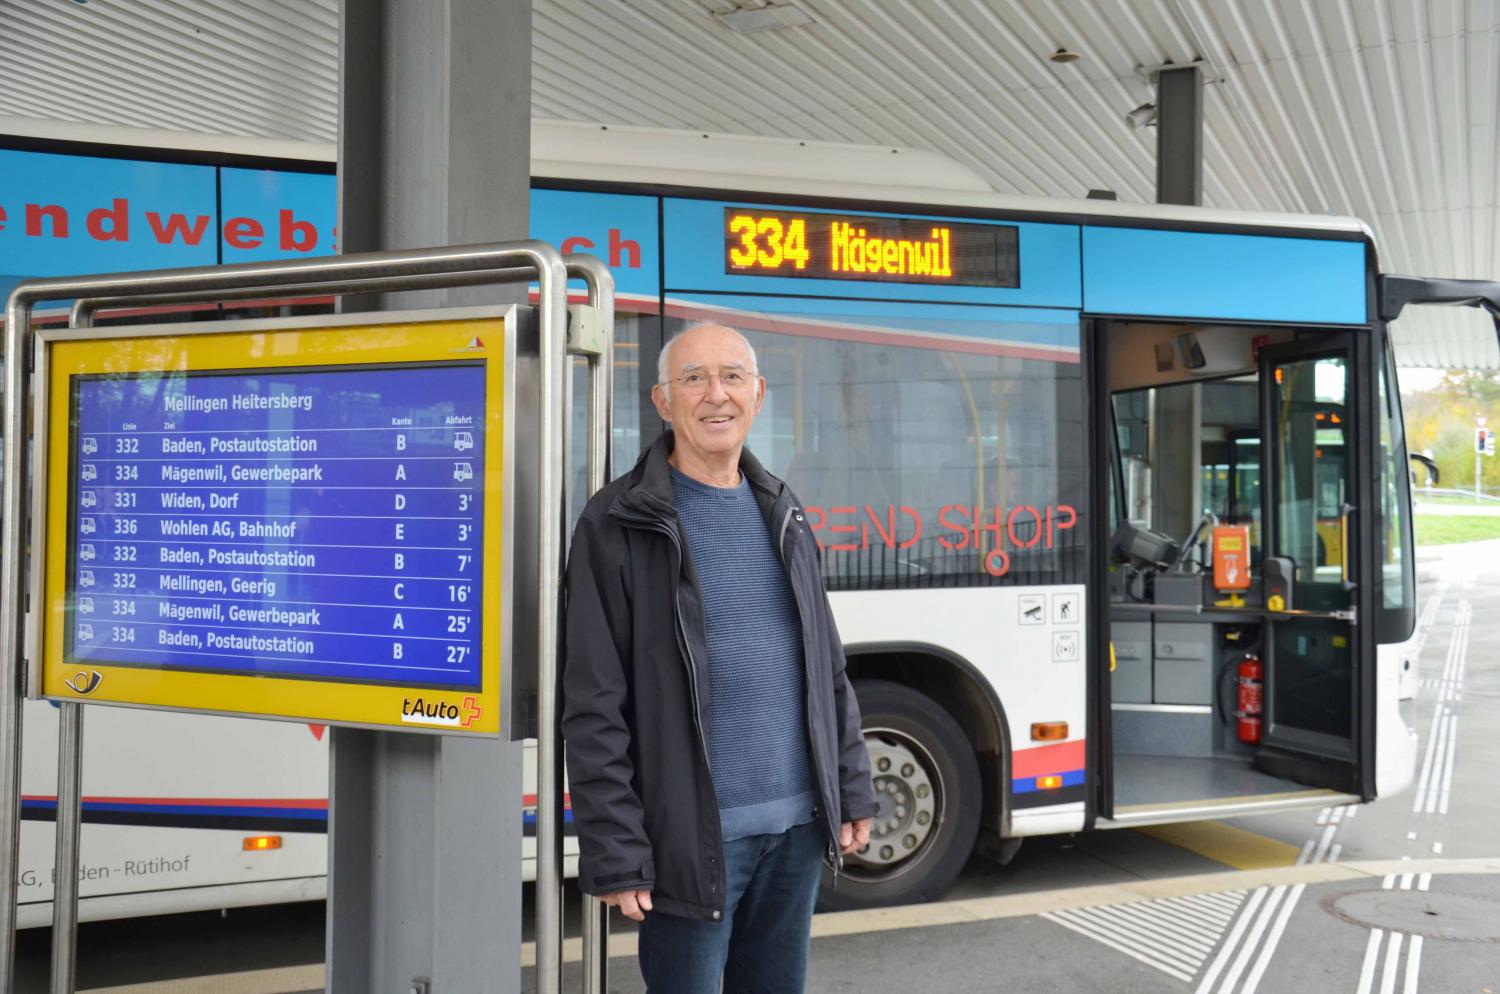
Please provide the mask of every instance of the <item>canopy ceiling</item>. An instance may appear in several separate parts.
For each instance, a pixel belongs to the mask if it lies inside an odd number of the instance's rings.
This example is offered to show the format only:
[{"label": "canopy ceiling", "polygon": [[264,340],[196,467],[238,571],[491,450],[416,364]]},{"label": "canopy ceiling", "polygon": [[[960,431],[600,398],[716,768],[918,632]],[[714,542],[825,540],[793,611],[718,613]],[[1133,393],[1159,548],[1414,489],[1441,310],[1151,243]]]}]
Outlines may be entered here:
[{"label": "canopy ceiling", "polygon": [[[1112,188],[1122,200],[1150,201],[1154,194],[1154,129],[1129,129],[1125,113],[1154,98],[1149,68],[1201,59],[1206,63],[1204,202],[1221,208],[1345,214],[1364,219],[1377,234],[1385,271],[1500,280],[1500,3],[1495,0],[818,0],[796,0],[804,23],[743,34],[721,15],[765,5],[757,0],[534,0],[534,116],[903,146],[934,150],[973,168],[998,192],[1075,197],[1092,188]],[[0,116],[328,143],[336,133],[338,0],[0,0]],[[1492,323],[1474,312],[1422,307],[1397,323],[1398,358],[1407,366],[1500,368]],[[1059,48],[1079,53],[1070,64],[1048,60]]]}]

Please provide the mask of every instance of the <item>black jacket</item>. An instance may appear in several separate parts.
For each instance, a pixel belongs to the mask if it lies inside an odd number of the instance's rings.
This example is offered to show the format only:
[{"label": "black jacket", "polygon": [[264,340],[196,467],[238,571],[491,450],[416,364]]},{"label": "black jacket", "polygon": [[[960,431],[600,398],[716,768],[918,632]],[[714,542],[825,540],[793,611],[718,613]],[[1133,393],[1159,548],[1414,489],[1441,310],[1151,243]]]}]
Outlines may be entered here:
[{"label": "black jacket", "polygon": [[[573,814],[581,849],[580,888],[590,895],[650,887],[654,908],[672,914],[716,921],[723,915],[724,881],[719,814],[709,761],[710,722],[707,647],[702,596],[673,507],[668,461],[675,440],[669,431],[653,444],[629,473],[606,486],[587,504],[575,532],[567,570],[563,728]],[[802,621],[808,732],[821,819],[835,860],[840,823],[873,816],[876,807],[857,703],[847,678],[842,647],[822,583],[817,546],[794,494],[745,451],[739,464],[767,520],[773,542],[785,568]]]}]

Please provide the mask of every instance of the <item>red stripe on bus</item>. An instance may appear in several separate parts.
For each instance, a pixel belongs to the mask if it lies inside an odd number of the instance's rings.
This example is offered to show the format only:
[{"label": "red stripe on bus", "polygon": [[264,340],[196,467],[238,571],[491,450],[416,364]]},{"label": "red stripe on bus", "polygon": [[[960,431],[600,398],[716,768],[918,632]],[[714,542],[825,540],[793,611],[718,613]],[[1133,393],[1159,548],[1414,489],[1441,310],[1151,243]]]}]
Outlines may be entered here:
[{"label": "red stripe on bus", "polygon": [[1012,778],[1026,778],[1070,771],[1084,768],[1086,759],[1086,739],[1015,750],[1012,759]]}]

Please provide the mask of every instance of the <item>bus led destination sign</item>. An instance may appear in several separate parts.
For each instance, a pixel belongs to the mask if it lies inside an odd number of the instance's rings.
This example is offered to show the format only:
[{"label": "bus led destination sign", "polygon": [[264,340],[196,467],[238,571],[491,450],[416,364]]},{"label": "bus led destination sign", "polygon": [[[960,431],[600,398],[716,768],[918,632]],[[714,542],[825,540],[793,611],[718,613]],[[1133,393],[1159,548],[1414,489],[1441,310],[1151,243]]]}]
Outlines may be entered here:
[{"label": "bus led destination sign", "polygon": [[1017,226],[889,217],[800,212],[772,212],[732,207],[724,208],[726,274],[938,285],[1019,288],[1019,234]]}]

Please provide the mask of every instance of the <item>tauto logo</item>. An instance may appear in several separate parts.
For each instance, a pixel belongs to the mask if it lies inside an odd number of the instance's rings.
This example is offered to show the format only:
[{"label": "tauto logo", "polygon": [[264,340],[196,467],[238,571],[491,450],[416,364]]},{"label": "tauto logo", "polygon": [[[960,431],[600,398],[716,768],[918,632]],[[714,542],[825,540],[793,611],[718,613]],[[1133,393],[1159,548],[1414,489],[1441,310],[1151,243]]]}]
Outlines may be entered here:
[{"label": "tauto logo", "polygon": [[449,701],[405,698],[403,702],[401,720],[406,723],[442,727],[471,728],[483,712],[475,697],[464,697],[461,705]]}]

